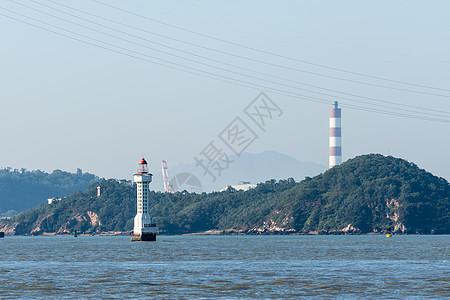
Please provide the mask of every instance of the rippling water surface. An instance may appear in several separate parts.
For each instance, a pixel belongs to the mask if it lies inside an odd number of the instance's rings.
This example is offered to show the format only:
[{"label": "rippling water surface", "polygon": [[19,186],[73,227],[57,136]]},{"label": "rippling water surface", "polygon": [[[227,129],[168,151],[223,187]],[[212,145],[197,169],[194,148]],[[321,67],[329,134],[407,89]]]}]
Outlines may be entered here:
[{"label": "rippling water surface", "polygon": [[186,298],[296,298],[304,296],[312,296],[326,298],[446,298],[450,297],[450,236],[395,236],[388,238],[381,236],[159,236],[157,242],[130,242],[130,237],[123,236],[109,237],[85,236],[75,237],[7,237],[0,240],[0,298]]}]

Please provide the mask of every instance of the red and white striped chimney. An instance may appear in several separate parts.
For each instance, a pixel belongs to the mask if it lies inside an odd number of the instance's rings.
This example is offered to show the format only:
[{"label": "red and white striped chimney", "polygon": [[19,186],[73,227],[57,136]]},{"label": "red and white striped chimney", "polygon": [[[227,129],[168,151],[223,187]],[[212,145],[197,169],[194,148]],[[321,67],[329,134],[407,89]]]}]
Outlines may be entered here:
[{"label": "red and white striped chimney", "polygon": [[338,106],[338,102],[336,100],[333,107],[330,110],[330,124],[329,147],[329,168],[331,168],[342,163],[342,143],[341,138],[342,140],[341,133],[341,110]]}]

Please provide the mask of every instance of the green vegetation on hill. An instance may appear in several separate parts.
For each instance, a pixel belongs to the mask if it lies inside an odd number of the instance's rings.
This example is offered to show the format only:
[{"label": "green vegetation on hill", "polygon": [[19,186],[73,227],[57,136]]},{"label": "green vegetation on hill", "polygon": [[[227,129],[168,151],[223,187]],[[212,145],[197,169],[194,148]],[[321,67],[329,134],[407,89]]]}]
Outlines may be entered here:
[{"label": "green vegetation on hill", "polygon": [[[161,233],[182,233],[199,232],[213,229],[220,230],[233,230],[247,232],[323,232],[334,233],[347,232],[362,233],[391,231],[409,233],[450,233],[449,196],[450,192],[449,183],[444,179],[436,177],[413,164],[401,159],[372,154],[354,158],[313,178],[307,178],[298,184],[292,179],[278,181],[270,180],[247,192],[230,189],[224,192],[193,194],[185,192],[170,194],[151,192],[151,213]],[[70,232],[75,229],[88,233],[107,231],[125,231],[132,230],[134,216],[136,211],[135,186],[128,181],[104,180],[99,183],[102,188],[102,196],[96,197],[96,184],[89,187],[85,193],[76,193],[52,205],[42,205],[23,213],[0,226],[17,234],[52,232]]]},{"label": "green vegetation on hill", "polygon": [[394,157],[371,154],[357,157],[346,162],[310,180],[305,180],[283,195],[283,200],[277,207],[281,216],[288,216],[293,219],[288,225],[297,230],[336,230],[341,229],[351,224],[354,228],[363,233],[391,229],[397,231],[412,233],[445,233],[450,233],[450,219],[449,184],[445,179],[436,177],[412,163]]},{"label": "green vegetation on hill", "polygon": [[15,211],[20,212],[35,207],[40,204],[46,202],[48,198],[57,197],[62,197],[67,196],[77,191],[85,191],[89,185],[100,179],[96,176],[88,173],[84,173],[79,169],[74,173],[65,172],[57,169],[50,174],[39,170],[31,171],[7,168],[5,169],[0,169],[0,215],[9,216]]}]

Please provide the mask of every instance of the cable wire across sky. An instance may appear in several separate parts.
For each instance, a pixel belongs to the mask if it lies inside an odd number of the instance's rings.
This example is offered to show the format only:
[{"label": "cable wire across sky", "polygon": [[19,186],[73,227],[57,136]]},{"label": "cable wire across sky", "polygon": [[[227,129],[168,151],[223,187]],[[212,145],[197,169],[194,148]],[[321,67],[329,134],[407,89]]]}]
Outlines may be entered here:
[{"label": "cable wire across sky", "polygon": [[[142,37],[96,22],[92,21],[44,4],[38,2],[34,0],[29,0],[32,2],[73,17],[108,29],[117,32],[148,42],[161,46],[165,48],[193,56],[198,58],[203,59],[235,68],[246,71],[296,84],[337,93],[344,95],[357,97],[377,102],[386,103],[392,105],[418,109],[424,111],[429,111],[435,113],[425,113],[433,116],[446,117],[441,114],[450,114],[450,112],[441,111],[432,109],[402,104],[398,104],[394,102],[345,92],[309,84],[277,76],[276,75],[259,72],[233,64],[228,63],[197,54],[150,40],[150,39]],[[124,41],[158,52],[162,53],[186,60],[195,62],[206,66],[215,67],[211,65],[176,55],[170,53],[128,40],[97,30],[91,28],[56,16],[11,0],[10,1],[45,14],[93,31]],[[305,89],[303,88],[293,87],[297,89],[326,96],[336,97],[334,95],[328,94]],[[364,102],[359,100],[351,99],[340,96],[340,99],[372,105],[371,103]],[[244,75],[241,73],[237,73],[228,69],[218,68],[235,74]],[[120,23],[109,19],[108,21],[126,26],[126,24]],[[397,107],[388,106],[382,106],[387,108],[398,109]],[[403,109],[409,112],[417,112],[409,109]],[[96,17],[98,17],[95,14],[89,14]],[[66,5],[60,5],[68,8]],[[53,1],[49,0],[51,2],[58,4]]]},{"label": "cable wire across sky", "polygon": [[[394,116],[438,122],[450,123],[450,112],[430,108],[398,103],[394,101],[371,97],[311,84],[305,82],[260,71],[183,49],[183,46],[175,47],[149,39],[149,38],[128,32],[123,29],[114,28],[98,21],[94,21],[35,0],[29,0],[33,3],[93,25],[102,27],[114,33],[110,33],[76,22],[67,19],[13,0],[8,0],[19,7],[14,10],[0,7],[5,13],[0,13],[1,16],[80,42],[119,54],[180,71],[255,89],[261,89],[289,97],[328,105],[336,99],[343,100],[341,106],[353,109]],[[49,0],[49,2],[82,14],[86,15],[124,27],[157,36],[183,44],[241,59],[270,66],[327,78],[380,88],[425,95],[429,97],[439,97],[450,98],[450,95],[429,92],[354,80],[316,72],[312,72],[295,67],[258,59],[196,44],[106,18]],[[345,70],[302,60],[243,45],[187,29],[113,6],[97,0],[92,1],[124,13],[131,14],[163,25],[228,44],[233,46],[298,63],[307,64],[311,66],[375,80],[380,80],[387,83],[411,86],[417,88],[445,92],[450,92],[446,89],[385,78]],[[92,37],[31,16],[26,13],[16,11],[22,7],[96,33],[102,37]],[[151,51],[152,55],[139,51],[133,50],[130,46],[136,46]],[[169,60],[159,56],[155,53],[180,59],[182,63]],[[143,44],[142,42],[153,44],[167,49],[163,50]],[[312,94],[301,94],[291,90],[298,90]],[[302,88],[298,85],[332,93]],[[117,42],[108,42],[104,38],[112,38]],[[130,38],[120,37],[117,33],[122,34]],[[140,39],[140,43],[128,38]],[[315,95],[326,96],[326,99]],[[359,104],[352,104],[347,102],[354,102]],[[14,14],[21,18],[9,15]],[[126,44],[118,44],[118,41]],[[252,75],[247,72],[258,75]]]},{"label": "cable wire across sky", "polygon": [[[109,19],[102,18],[108,21],[122,25],[148,33],[193,46],[235,57],[289,70],[326,78],[354,83],[382,88],[421,94],[442,97],[450,97],[449,95],[438,94],[429,92],[411,90],[406,88],[394,87],[344,78],[321,73],[308,71],[303,69],[293,67],[289,65],[282,65],[271,62],[244,56],[233,53],[223,51],[177,39],[138,28],[129,26],[125,24]],[[269,52],[228,41],[200,33],[164,22],[135,13],[95,0],[90,0],[92,1],[132,15],[183,31],[198,35],[204,37],[227,44],[273,56],[315,66],[359,76],[363,76],[375,79],[387,81],[425,88],[450,92],[450,90],[421,85],[388,79],[345,70],[313,63]],[[72,7],[55,2],[51,0],[46,0],[57,5],[63,6],[80,12],[86,14],[99,18],[99,16],[76,9]]]},{"label": "cable wire across sky", "polygon": [[[92,1],[109,7],[117,10],[155,22],[197,35],[218,41],[235,46],[266,54],[273,56],[282,58],[293,61],[311,65],[327,69],[346,73],[370,78],[384,81],[398,83],[413,86],[430,89],[443,91],[450,92],[450,90],[446,89],[417,84],[391,79],[385,78],[354,72],[320,64],[315,63],[274,53],[260,49],[240,44],[222,39],[177,26],[151,18],[108,4],[98,0],[90,0]],[[373,85],[379,87],[392,88],[380,85]],[[359,83],[364,84],[363,82],[353,81]],[[402,89],[400,90],[410,91],[406,89]]]}]

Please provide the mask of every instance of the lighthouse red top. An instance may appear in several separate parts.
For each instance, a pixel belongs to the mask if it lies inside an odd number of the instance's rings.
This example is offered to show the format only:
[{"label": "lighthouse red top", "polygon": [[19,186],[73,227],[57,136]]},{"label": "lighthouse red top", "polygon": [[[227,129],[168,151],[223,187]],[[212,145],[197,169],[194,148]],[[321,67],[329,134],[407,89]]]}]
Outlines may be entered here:
[{"label": "lighthouse red top", "polygon": [[144,174],[148,173],[148,171],[147,162],[143,157],[139,162],[139,164],[138,162],[139,167],[137,171],[139,172],[137,173]]}]

